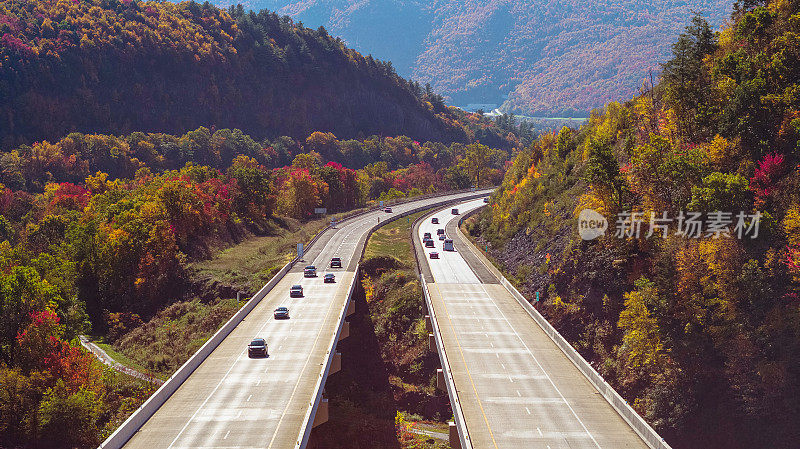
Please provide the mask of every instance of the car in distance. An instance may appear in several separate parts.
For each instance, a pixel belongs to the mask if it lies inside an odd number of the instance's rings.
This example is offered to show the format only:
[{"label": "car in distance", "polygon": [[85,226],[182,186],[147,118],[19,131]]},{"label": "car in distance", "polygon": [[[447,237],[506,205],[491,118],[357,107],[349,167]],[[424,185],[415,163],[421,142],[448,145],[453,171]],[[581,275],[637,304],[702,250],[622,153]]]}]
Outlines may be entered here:
[{"label": "car in distance", "polygon": [[439,253],[435,251],[434,251],[429,254],[430,259],[439,259]]},{"label": "car in distance", "polygon": [[334,283],[335,281],[335,275],[331,273],[328,273],[323,276],[324,283]]},{"label": "car in distance", "polygon": [[289,317],[289,311],[287,307],[278,307],[274,312],[274,318],[277,319],[288,319]]},{"label": "car in distance", "polygon": [[489,203],[489,199],[488,197],[484,197],[483,199],[483,203]]},{"label": "car in distance", "polygon": [[445,234],[445,230],[441,228],[438,228],[437,231],[437,235],[441,235]]},{"label": "car in distance", "polygon": [[433,217],[431,220],[431,223],[434,224],[439,224],[439,221],[437,217]]},{"label": "car in distance", "polygon": [[386,207],[385,209],[384,207],[384,212],[387,213],[392,213],[392,208],[390,207]]},{"label": "car in distance", "polygon": [[459,211],[458,208],[455,208],[451,209],[452,216],[453,215],[459,215]]},{"label": "car in distance", "polygon": [[317,276],[316,271],[316,267],[312,265],[311,265],[304,267],[304,277],[315,277]]},{"label": "car in distance", "polygon": [[443,250],[446,251],[455,251],[453,241],[452,239],[445,239],[444,241]]},{"label": "car in distance", "polygon": [[441,241],[446,240],[446,235],[444,234],[440,234],[439,236],[439,240]]},{"label": "car in distance", "polygon": [[303,297],[303,287],[300,285],[293,285],[290,289],[290,297]]},{"label": "car in distance", "polygon": [[429,238],[424,240],[424,246],[428,248],[433,248],[434,246],[434,241],[431,239]]},{"label": "car in distance", "polygon": [[258,356],[267,357],[268,353],[268,349],[266,341],[262,338],[254,338],[248,346],[248,357],[256,357]]},{"label": "car in distance", "polygon": [[432,237],[430,232],[425,232],[423,235],[423,240],[427,239],[431,239]]},{"label": "car in distance", "polygon": [[330,267],[333,268],[341,268],[342,266],[342,262],[340,257],[333,257],[330,262]]}]

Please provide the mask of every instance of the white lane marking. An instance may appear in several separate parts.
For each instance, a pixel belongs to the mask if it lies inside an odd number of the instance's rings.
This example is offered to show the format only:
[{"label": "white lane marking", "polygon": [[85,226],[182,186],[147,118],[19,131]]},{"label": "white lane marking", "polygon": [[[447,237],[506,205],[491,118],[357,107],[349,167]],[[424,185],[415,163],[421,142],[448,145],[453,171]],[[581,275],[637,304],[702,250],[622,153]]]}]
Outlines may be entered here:
[{"label": "white lane marking", "polygon": [[261,380],[260,378],[257,382],[256,386],[259,386],[261,382]]},{"label": "white lane marking", "polygon": [[513,378],[509,375],[508,377],[509,379],[512,383],[514,382]]},{"label": "white lane marking", "polygon": [[530,415],[531,413],[528,407],[525,407],[527,413]]},{"label": "white lane marking", "polygon": [[540,436],[543,436],[543,434],[541,430],[539,430],[541,429],[537,427],[537,430]]},{"label": "white lane marking", "polygon": [[499,359],[499,353],[495,352],[496,357]]},{"label": "white lane marking", "polygon": [[249,395],[246,401],[249,402],[252,397],[252,393],[251,395]]},{"label": "white lane marking", "polygon": [[228,430],[223,438],[223,439],[227,439],[228,435],[229,437],[230,431],[231,430]]},{"label": "white lane marking", "polygon": [[[239,362],[246,351],[246,350],[241,351],[237,357],[214,388],[191,416],[187,422],[183,426],[176,436],[166,449],[170,449],[180,437],[186,429],[190,423],[194,420],[197,415],[205,406],[227,378],[233,369]],[[265,321],[263,325],[258,330],[257,334],[261,334],[271,321]],[[265,373],[268,371],[265,368]],[[241,414],[241,410],[239,414]]]},{"label": "white lane marking", "polygon": [[520,397],[522,396],[519,390],[516,390],[517,395]]},{"label": "white lane marking", "polygon": [[243,410],[239,410],[239,411],[236,417],[237,420],[241,417],[242,411]]},{"label": "white lane marking", "polygon": [[506,369],[505,365],[501,363],[501,366],[503,370],[507,370]]},{"label": "white lane marking", "polygon": [[494,346],[492,342],[490,342],[491,347],[494,348]]},{"label": "white lane marking", "polygon": [[[515,334],[517,338],[522,344],[540,369],[545,375],[552,386],[567,406],[575,418],[580,424],[591,439],[598,448],[602,448],[592,434],[588,429],[585,424],[580,418],[565,397],[557,387],[552,379],[525,342],[507,318],[505,314],[495,301],[492,301],[492,303],[505,320],[508,326]],[[480,284],[480,288],[482,288],[487,296],[491,298],[491,297],[484,284]]]}]

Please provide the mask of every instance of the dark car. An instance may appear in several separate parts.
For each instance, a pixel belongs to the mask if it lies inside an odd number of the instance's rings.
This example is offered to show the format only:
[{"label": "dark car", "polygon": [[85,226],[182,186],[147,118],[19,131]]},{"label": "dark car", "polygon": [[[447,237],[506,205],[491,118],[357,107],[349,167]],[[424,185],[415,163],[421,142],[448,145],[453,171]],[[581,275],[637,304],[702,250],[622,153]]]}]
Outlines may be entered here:
[{"label": "dark car", "polygon": [[384,207],[384,212],[387,213],[392,213],[392,208],[390,207],[386,207],[385,209]]},{"label": "dark car", "polygon": [[274,318],[277,319],[288,319],[289,317],[289,309],[286,307],[280,307],[274,310]]},{"label": "dark car", "polygon": [[487,197],[483,198],[483,203],[489,203],[489,199],[490,198]]},{"label": "dark car", "polygon": [[340,257],[333,257],[330,262],[330,267],[333,268],[341,268],[342,266],[342,262]]},{"label": "dark car", "polygon": [[439,253],[435,251],[434,251],[429,254],[431,260],[432,259],[439,259]]},{"label": "dark car", "polygon": [[254,338],[248,346],[248,357],[255,357],[259,356],[263,357],[267,357],[268,353],[268,349],[266,341],[262,338]]},{"label": "dark car", "polygon": [[437,217],[433,217],[431,220],[431,223],[434,224],[439,224],[439,221]]},{"label": "dark car", "polygon": [[423,240],[427,239],[431,239],[432,237],[431,233],[429,232],[425,232],[423,235]]},{"label": "dark car", "polygon": [[445,230],[441,228],[438,228],[437,231],[437,235],[441,235],[445,234]]},{"label": "dark car", "polygon": [[304,267],[304,277],[315,277],[317,276],[316,271],[316,267],[312,265],[311,265]]},{"label": "dark car", "polygon": [[300,285],[293,285],[290,289],[290,297],[303,297],[303,287]]},{"label": "dark car", "polygon": [[428,248],[433,248],[434,246],[434,242],[433,240],[429,238],[424,240],[424,246]]},{"label": "dark car", "polygon": [[324,283],[334,283],[335,281],[335,275],[331,273],[328,273],[324,275]]},{"label": "dark car", "polygon": [[459,215],[459,210],[458,208],[454,208],[452,209],[451,210],[451,214],[454,215]]},{"label": "dark car", "polygon": [[441,241],[446,240],[446,235],[444,234],[440,234],[439,236],[439,240]]}]

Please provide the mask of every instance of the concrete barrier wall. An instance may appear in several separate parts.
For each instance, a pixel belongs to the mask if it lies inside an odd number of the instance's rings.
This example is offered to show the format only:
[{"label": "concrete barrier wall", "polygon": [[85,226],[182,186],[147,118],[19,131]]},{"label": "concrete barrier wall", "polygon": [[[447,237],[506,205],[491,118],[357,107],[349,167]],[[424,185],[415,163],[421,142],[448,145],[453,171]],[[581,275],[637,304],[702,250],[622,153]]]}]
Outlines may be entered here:
[{"label": "concrete barrier wall", "polygon": [[288,263],[266,284],[228,321],[188,360],[152,395],[98,447],[111,449],[121,448],[167,400],[183,383],[193,372],[252,310],[283,277],[292,268],[292,263]]},{"label": "concrete barrier wall", "polygon": [[[359,265],[357,265],[353,280],[351,284],[347,299],[340,313],[337,329],[332,336],[331,344],[326,354],[326,360],[321,369],[313,398],[306,413],[305,419],[296,441],[295,449],[306,447],[312,430],[316,412],[323,397],[324,386],[336,351],[336,347],[348,310],[359,274]],[[377,229],[395,220],[414,214],[418,212],[445,205],[485,196],[486,192],[479,191],[472,195],[456,199],[450,199],[438,203],[421,206],[392,216],[370,228],[359,255],[359,260],[362,258],[369,238]],[[449,196],[463,192],[450,192],[443,195],[431,195],[427,197],[414,197],[413,201],[438,196]],[[354,215],[348,218],[354,218],[370,211],[366,211]],[[471,445],[467,446],[462,445],[462,449],[471,449]],[[322,232],[311,242],[313,243]],[[427,299],[427,290],[425,292]]]},{"label": "concrete barrier wall", "polygon": [[331,368],[332,363],[335,357],[336,350],[336,346],[346,318],[349,305],[352,299],[356,284],[358,281],[359,265],[357,265],[355,271],[348,293],[347,298],[340,312],[336,331],[332,333],[331,343],[329,344],[325,362],[322,366],[316,385],[314,395],[309,403],[303,425],[300,430],[296,441],[295,448],[302,448],[306,446],[312,430],[316,413],[323,398],[324,386]]},{"label": "concrete barrier wall", "polygon": [[[188,360],[152,395],[98,447],[104,449],[112,449],[121,448],[169,398],[195,370],[231,332],[258,304],[295,264],[299,258],[295,257],[292,261],[288,263],[266,284]],[[409,198],[404,201],[393,201],[392,205],[440,196],[448,196],[469,191],[468,189],[460,191],[441,192]],[[332,226],[328,225],[321,231],[305,246],[309,248]],[[340,222],[351,219],[376,210],[374,208],[355,213],[344,218]],[[315,410],[318,405],[322,390],[320,387],[318,397],[311,406]],[[413,213],[423,208],[418,208],[412,212],[396,215],[394,219]],[[486,193],[477,194],[473,196],[482,196]],[[313,411],[310,418],[313,424]],[[325,366],[330,364],[331,356]]]},{"label": "concrete barrier wall", "polygon": [[658,434],[602,377],[546,319],[502,274],[486,257],[480,250],[475,247],[459,228],[458,232],[469,248],[478,258],[500,281],[503,285],[569,359],[584,375],[622,417],[652,449],[670,449],[669,445]]},{"label": "concrete barrier wall", "polygon": [[429,316],[433,334],[445,381],[447,392],[450,399],[455,424],[459,437],[461,449],[471,449],[473,448],[461,407],[451,370],[436,317],[435,312],[424,277],[421,271],[421,263],[417,249],[415,228],[416,229],[420,221],[427,218],[427,215],[415,221],[412,231],[412,247],[417,265],[418,275],[423,291],[425,301]]}]

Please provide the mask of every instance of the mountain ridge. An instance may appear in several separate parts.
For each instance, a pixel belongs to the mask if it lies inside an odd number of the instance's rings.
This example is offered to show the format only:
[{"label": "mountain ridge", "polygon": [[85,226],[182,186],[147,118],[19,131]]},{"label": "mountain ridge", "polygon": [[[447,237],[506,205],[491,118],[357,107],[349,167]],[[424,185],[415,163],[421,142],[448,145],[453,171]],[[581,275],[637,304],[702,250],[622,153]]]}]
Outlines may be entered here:
[{"label": "mountain ridge", "polygon": [[[452,104],[464,106],[470,103],[496,104],[502,111],[532,115],[587,115],[588,111],[615,99],[632,97],[651,70],[659,72],[659,63],[667,59],[670,45],[691,18],[694,10],[707,12],[712,26],[721,26],[730,14],[731,2],[724,0],[669,1],[647,4],[631,0],[620,3],[602,1],[587,5],[572,1],[523,0],[478,2],[473,0],[443,0],[425,4],[416,1],[364,0],[353,2],[342,0],[249,0],[241,3],[251,9],[270,8],[315,27],[322,25],[361,52],[392,61],[400,74],[431,85]],[[214,0],[222,6],[238,3],[234,0]]]}]

